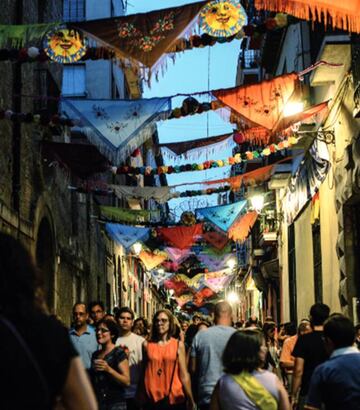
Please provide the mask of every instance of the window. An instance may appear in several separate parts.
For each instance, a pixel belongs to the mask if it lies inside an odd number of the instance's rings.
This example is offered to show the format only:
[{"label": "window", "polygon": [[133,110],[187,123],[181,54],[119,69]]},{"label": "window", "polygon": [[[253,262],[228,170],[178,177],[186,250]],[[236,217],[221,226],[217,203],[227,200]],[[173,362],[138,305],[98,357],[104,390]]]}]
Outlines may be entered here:
[{"label": "window", "polygon": [[73,64],[75,65],[64,66],[63,71],[62,94],[65,96],[86,96],[86,68],[85,64]]},{"label": "window", "polygon": [[321,246],[320,225],[319,223],[315,223],[312,228],[313,248],[313,254],[314,276],[314,280],[315,302],[323,303],[322,278],[322,261]]},{"label": "window", "polygon": [[85,20],[85,0],[64,0],[63,3],[63,20],[66,22],[77,21],[81,21]]},{"label": "window", "polygon": [[289,290],[289,294],[290,316],[290,320],[295,323],[297,323],[297,308],[296,285],[296,266],[295,243],[295,228],[293,223],[288,228],[288,256]]}]

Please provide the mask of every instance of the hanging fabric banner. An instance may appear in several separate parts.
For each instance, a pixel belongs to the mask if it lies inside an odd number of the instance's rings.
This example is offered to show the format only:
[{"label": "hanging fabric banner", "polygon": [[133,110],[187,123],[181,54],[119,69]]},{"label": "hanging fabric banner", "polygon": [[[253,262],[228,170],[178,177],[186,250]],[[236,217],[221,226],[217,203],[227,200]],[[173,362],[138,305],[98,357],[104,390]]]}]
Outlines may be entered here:
[{"label": "hanging fabric banner", "polygon": [[234,241],[244,242],[245,240],[248,236],[251,230],[257,219],[258,215],[256,211],[252,211],[247,213],[243,216],[236,222],[233,225],[229,230],[228,234],[229,238],[233,240]]},{"label": "hanging fabric banner", "polygon": [[0,47],[5,47],[7,46],[15,48],[19,48],[31,42],[37,42],[41,40],[48,31],[60,26],[60,23],[53,23],[36,24],[20,25],[0,25]]},{"label": "hanging fabric banner", "polygon": [[144,250],[140,252],[139,257],[146,269],[146,270],[150,271],[159,265],[165,260],[167,259],[167,254],[164,252],[154,251],[156,252],[149,252]]},{"label": "hanging fabric banner", "polygon": [[283,208],[286,214],[287,223],[291,224],[303,208],[319,189],[327,174],[330,168],[330,161],[329,152],[326,143],[322,141],[315,140],[306,157],[302,162],[298,171],[289,186],[284,202]]},{"label": "hanging fabric banner", "polygon": [[172,247],[165,247],[165,250],[168,255],[169,258],[174,262],[179,264],[181,263],[188,258],[190,254],[190,250],[188,249],[180,249]]},{"label": "hanging fabric banner", "polygon": [[231,274],[229,274],[229,271],[225,270],[223,271],[207,273],[205,275],[205,285],[213,291],[217,293],[221,292],[224,289],[230,284],[235,277],[235,275]]},{"label": "hanging fabric banner", "polygon": [[209,299],[217,295],[216,294],[214,291],[207,287],[206,287],[194,295],[194,297],[193,302],[195,306],[199,307],[203,305],[207,299]]},{"label": "hanging fabric banner", "polygon": [[159,235],[166,241],[170,243],[176,247],[180,249],[184,249],[189,248],[194,244],[198,237],[202,235],[202,224],[198,224],[191,226],[180,226],[165,228],[159,228],[158,231]]},{"label": "hanging fabric banner", "polygon": [[150,230],[149,228],[145,228],[130,226],[114,223],[106,223],[105,228],[107,232],[111,238],[113,240],[124,247],[124,248],[129,249],[135,242],[139,241],[143,241],[147,240],[149,236]]},{"label": "hanging fabric banner", "polygon": [[189,302],[193,301],[193,297],[194,297],[192,293],[186,293],[188,294],[184,294],[178,297],[175,297],[175,299],[179,307],[182,308]]},{"label": "hanging fabric banner", "polygon": [[220,250],[223,249],[228,242],[228,238],[224,235],[216,231],[211,231],[213,232],[207,232],[203,234],[203,238],[210,244],[216,248]]},{"label": "hanging fabric banner", "polygon": [[210,246],[204,247],[199,251],[199,253],[211,255],[218,257],[229,253],[232,252],[232,247],[231,243],[229,243],[222,249],[218,249],[214,247]]},{"label": "hanging fabric banner", "polygon": [[178,297],[185,293],[189,293],[189,288],[187,284],[183,281],[174,279],[176,275],[169,279],[165,280],[163,283],[164,287],[169,290],[173,290],[176,297]]},{"label": "hanging fabric banner", "polygon": [[282,116],[284,108],[287,103],[293,95],[299,82],[298,74],[292,73],[273,78],[274,79],[251,85],[246,85],[224,90],[212,91],[213,95],[224,104],[235,111],[255,126],[261,126],[271,131],[275,129]]},{"label": "hanging fabric banner", "polygon": [[209,221],[225,232],[227,232],[231,226],[245,209],[247,202],[246,200],[227,205],[209,207],[207,208],[200,208],[196,210],[196,213]]},{"label": "hanging fabric banner", "polygon": [[115,49],[122,57],[130,59],[150,68],[158,62],[162,55],[166,53],[183,33],[187,31],[195,18],[206,3],[206,0],[201,2],[144,13],[90,21],[71,23],[71,25],[83,31],[90,36],[103,43]]},{"label": "hanging fabric banner", "polygon": [[117,197],[122,198],[140,198],[146,200],[152,199],[156,200],[160,204],[165,203],[172,198],[171,187],[166,186],[162,187],[138,187],[115,185],[109,185],[114,191]]},{"label": "hanging fabric banner", "polygon": [[292,15],[300,19],[311,20],[324,21],[325,25],[328,23],[334,28],[346,30],[353,32],[360,33],[360,0],[348,0],[341,2],[336,2],[332,0],[255,0],[255,7],[262,10],[275,11],[287,13]]},{"label": "hanging fabric banner", "polygon": [[197,255],[197,257],[201,263],[211,271],[218,271],[223,269],[227,266],[227,262],[234,257],[233,253],[228,253],[230,254],[224,254],[220,256],[214,255],[205,254],[201,254]]},{"label": "hanging fabric banner", "polygon": [[204,275],[205,274],[201,273],[193,277],[194,278],[189,278],[189,277],[183,274],[178,274],[173,277],[173,281],[182,282],[186,284],[191,291],[197,292],[201,290],[204,286]]},{"label": "hanging fabric banner", "polygon": [[220,143],[225,143],[226,147],[232,148],[234,146],[234,142],[232,137],[233,133],[229,134],[219,135],[218,136],[206,138],[201,138],[197,140],[194,140],[182,142],[178,142],[159,144],[159,147],[163,149],[166,153],[165,149],[170,151],[170,155],[182,156],[187,159],[191,156],[191,152],[194,150],[200,154],[203,152],[200,148],[208,149],[209,145],[213,145],[217,148]]},{"label": "hanging fabric banner", "polygon": [[171,100],[168,98],[152,98],[154,99],[130,100],[97,100],[91,99],[81,100],[69,99],[63,100],[63,104],[62,108],[69,116],[79,118],[83,124],[82,130],[88,138],[91,143],[98,147],[101,153],[114,163],[123,163],[130,154],[152,136],[155,129],[155,122],[163,117],[165,112],[171,108]]},{"label": "hanging fabric banner", "polygon": [[163,272],[155,270],[154,269],[151,273],[151,275],[152,279],[157,287],[161,287],[159,286],[163,285],[164,281],[169,280],[172,276],[173,278],[174,273],[168,272]]},{"label": "hanging fabric banner", "polygon": [[156,210],[155,211],[143,210],[136,210],[119,208],[115,207],[105,206],[100,206],[100,212],[104,217],[114,221],[130,223],[135,223],[133,224],[144,222],[155,222],[160,220],[160,212]]}]

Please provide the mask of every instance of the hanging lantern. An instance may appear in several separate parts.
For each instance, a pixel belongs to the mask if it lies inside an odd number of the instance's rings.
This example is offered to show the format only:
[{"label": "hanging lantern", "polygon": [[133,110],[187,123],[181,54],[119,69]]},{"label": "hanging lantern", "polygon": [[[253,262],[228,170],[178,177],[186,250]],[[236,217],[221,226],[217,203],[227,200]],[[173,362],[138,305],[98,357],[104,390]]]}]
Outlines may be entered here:
[{"label": "hanging lantern", "polygon": [[64,28],[60,28],[46,34],[43,43],[43,47],[46,54],[50,59],[58,63],[65,64],[71,64],[81,59],[85,55],[87,47],[87,42],[85,39],[77,30]]},{"label": "hanging lantern", "polygon": [[247,22],[247,16],[245,10],[238,0],[213,0],[205,5],[200,12],[200,19],[201,29],[206,33],[213,37],[220,38],[229,37],[238,33]]}]

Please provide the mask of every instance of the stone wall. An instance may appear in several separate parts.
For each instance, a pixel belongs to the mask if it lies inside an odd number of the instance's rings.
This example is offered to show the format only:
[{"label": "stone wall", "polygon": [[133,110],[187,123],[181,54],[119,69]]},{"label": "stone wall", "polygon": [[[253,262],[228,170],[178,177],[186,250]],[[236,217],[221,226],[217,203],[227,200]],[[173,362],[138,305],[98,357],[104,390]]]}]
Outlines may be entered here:
[{"label": "stone wall", "polygon": [[[14,192],[12,179],[14,168],[13,154],[14,126],[11,121],[0,121],[0,229],[11,233],[20,238],[32,253],[43,269],[45,286],[50,310],[58,315],[65,323],[70,324],[72,306],[76,299],[80,298],[86,301],[99,298],[105,300],[106,279],[105,272],[105,252],[101,230],[95,218],[96,212],[95,205],[90,194],[82,195],[69,191],[68,186],[76,181],[69,171],[59,166],[48,167],[41,155],[41,140],[46,139],[63,141],[62,135],[56,135],[47,128],[32,124],[20,126],[20,160],[19,209],[14,209]],[[39,107],[39,100],[32,98],[14,98],[13,90],[17,88],[19,94],[35,96],[39,94],[39,76],[44,75],[60,89],[62,67],[54,63],[29,63],[21,64],[0,62],[0,107],[25,112],[35,112],[40,108],[46,109],[46,106]],[[40,1],[33,0],[15,1],[6,0],[2,2],[0,13],[0,24],[14,24],[19,22],[16,18],[17,7],[22,7],[22,23],[26,24],[62,20],[62,0]],[[42,44],[30,44],[38,47]]]}]

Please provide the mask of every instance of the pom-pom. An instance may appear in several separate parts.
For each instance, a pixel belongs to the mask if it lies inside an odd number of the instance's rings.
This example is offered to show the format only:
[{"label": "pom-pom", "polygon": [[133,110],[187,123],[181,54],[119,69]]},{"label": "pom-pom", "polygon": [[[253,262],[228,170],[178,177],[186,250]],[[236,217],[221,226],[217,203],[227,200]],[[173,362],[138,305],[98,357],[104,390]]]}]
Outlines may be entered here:
[{"label": "pom-pom", "polygon": [[275,19],[274,18],[270,18],[266,20],[265,25],[268,30],[275,30],[273,29],[277,28],[277,23]]},{"label": "pom-pom", "polygon": [[27,51],[28,57],[32,59],[36,59],[40,54],[40,52],[38,48],[36,47],[30,47]]},{"label": "pom-pom", "polygon": [[244,138],[244,134],[240,132],[236,132],[233,136],[233,138],[234,142],[238,144],[242,144],[243,143],[245,139]]},{"label": "pom-pom", "polygon": [[288,18],[287,14],[281,13],[277,13],[274,19],[276,22],[278,28],[282,28],[288,25]]},{"label": "pom-pom", "polygon": [[21,48],[19,51],[18,56],[18,60],[21,61],[26,61],[28,58],[28,52],[27,48]]}]

